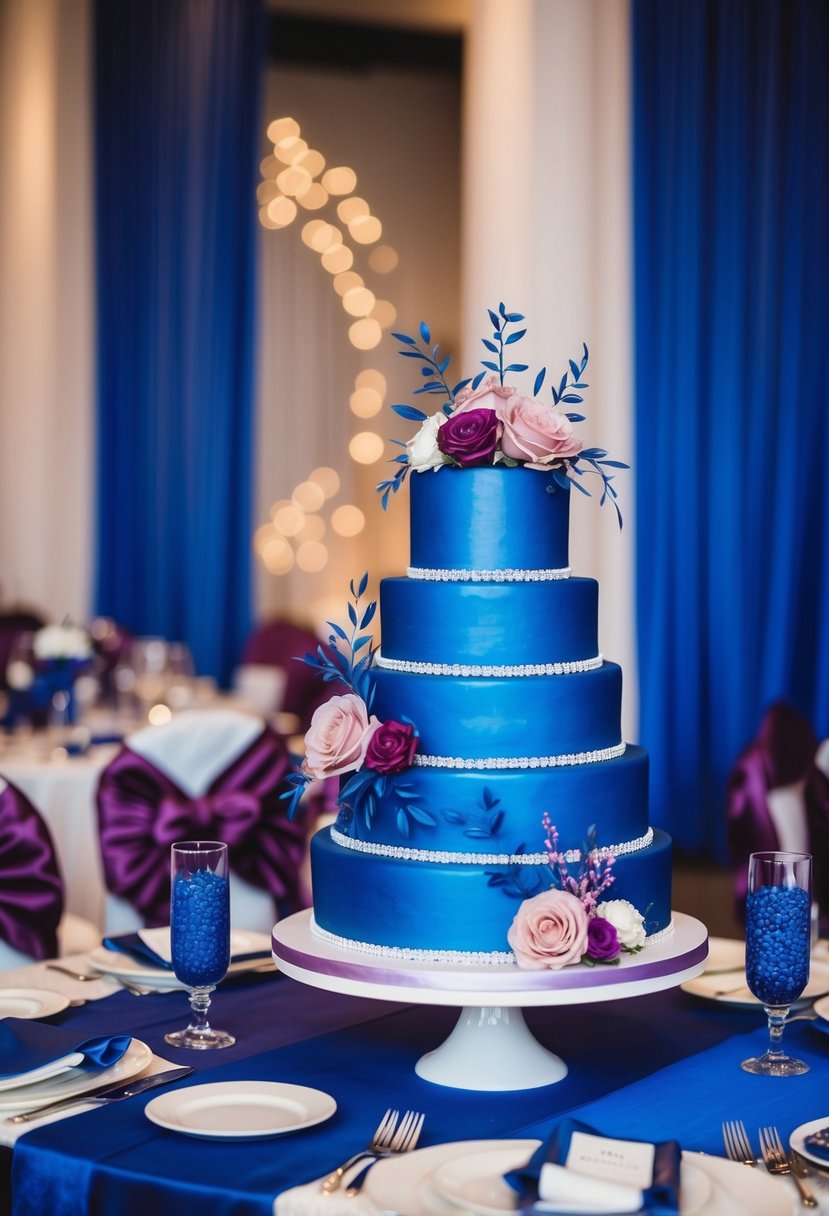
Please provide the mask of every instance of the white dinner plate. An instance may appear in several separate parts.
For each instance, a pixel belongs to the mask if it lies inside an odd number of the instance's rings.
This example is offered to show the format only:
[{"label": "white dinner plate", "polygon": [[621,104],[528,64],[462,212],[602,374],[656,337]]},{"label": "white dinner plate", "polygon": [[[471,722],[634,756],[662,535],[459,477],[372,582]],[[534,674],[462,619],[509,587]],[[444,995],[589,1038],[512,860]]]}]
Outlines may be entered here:
[{"label": "white dinner plate", "polygon": [[88,1069],[73,1067],[57,1076],[15,1089],[5,1089],[0,1095],[0,1112],[22,1112],[59,1100],[80,1095],[101,1085],[125,1082],[146,1068],[153,1057],[149,1047],[139,1040],[132,1038],[124,1056],[114,1064],[104,1069]]},{"label": "white dinner plate", "polygon": [[[164,990],[182,990],[186,987],[171,970],[150,965],[122,952],[102,946],[90,951],[87,957],[94,969],[115,978]],[[270,954],[271,942],[268,935],[236,930],[231,931],[231,951],[240,954],[262,950],[265,957],[231,962],[226,975],[231,975],[262,968],[273,962]]]},{"label": "white dinner plate", "polygon": [[499,1216],[514,1211],[517,1205],[517,1192],[503,1180],[503,1174],[526,1163],[530,1154],[517,1143],[505,1147],[459,1155],[437,1167],[432,1174],[430,1185],[440,1196],[456,1206],[472,1212],[477,1216]]},{"label": "white dinner plate", "polygon": [[810,1121],[799,1126],[792,1132],[789,1142],[792,1149],[805,1158],[819,1166],[824,1170],[829,1169],[829,1160],[820,1157],[809,1151],[804,1142],[806,1138],[823,1128],[829,1126],[829,1114],[820,1118]]},{"label": "white dinner plate", "polygon": [[13,1017],[28,1019],[44,1018],[59,1012],[68,1007],[70,999],[63,994],[52,990],[35,988],[0,988],[0,1018]]},{"label": "white dinner plate", "polygon": [[[762,1007],[762,1003],[752,994],[745,984],[745,971],[741,969],[727,973],[717,972],[712,973],[706,972],[682,984],[682,990],[694,996],[714,1001],[724,1005],[744,1007]],[[792,1008],[800,1008],[829,992],[829,963],[819,962],[812,959],[810,979],[801,997],[792,1003]]]},{"label": "white dinner plate", "polygon": [[193,1136],[215,1139],[268,1137],[306,1128],[327,1120],[336,1112],[336,1103],[333,1097],[317,1089],[292,1084],[258,1081],[234,1081],[193,1085],[160,1095],[147,1104],[144,1112],[150,1120],[165,1129]]},{"label": "white dinner plate", "polygon": [[722,972],[743,971],[745,964],[745,940],[709,936],[708,943],[708,954],[704,974],[712,974],[716,972]]}]

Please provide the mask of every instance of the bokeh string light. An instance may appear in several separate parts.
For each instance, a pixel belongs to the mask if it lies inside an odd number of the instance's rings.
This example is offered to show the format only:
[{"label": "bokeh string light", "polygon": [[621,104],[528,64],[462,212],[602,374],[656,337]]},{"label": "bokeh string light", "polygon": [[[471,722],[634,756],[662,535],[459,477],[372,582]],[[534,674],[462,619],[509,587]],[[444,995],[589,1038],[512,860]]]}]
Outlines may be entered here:
[{"label": "bokeh string light", "polygon": [[[268,230],[280,230],[300,221],[302,242],[319,257],[343,309],[349,341],[360,352],[375,349],[398,315],[391,301],[378,297],[354,267],[357,258],[363,256],[374,275],[389,275],[398,265],[398,253],[390,244],[378,244],[384,229],[365,198],[355,194],[358,175],[349,165],[327,166],[325,156],[303,139],[299,123],[288,115],[270,121],[266,134],[274,150],[260,162],[261,181],[256,190],[261,225]],[[328,563],[328,550],[324,540],[328,527],[322,513],[342,488],[337,470],[321,465],[295,486],[289,499],[282,499],[271,505],[270,520],[256,529],[252,545],[258,559],[271,575],[282,576],[296,567],[308,573],[319,573]],[[368,367],[355,376],[354,389],[348,400],[354,419],[369,420],[381,411],[387,388],[382,372]],[[382,459],[385,444],[376,430],[356,430],[347,446],[351,460],[364,467]],[[331,509],[329,525],[340,538],[355,538],[365,529],[365,515],[358,506],[346,502]],[[333,223],[319,216],[306,219],[303,213],[321,211],[330,205]]]}]

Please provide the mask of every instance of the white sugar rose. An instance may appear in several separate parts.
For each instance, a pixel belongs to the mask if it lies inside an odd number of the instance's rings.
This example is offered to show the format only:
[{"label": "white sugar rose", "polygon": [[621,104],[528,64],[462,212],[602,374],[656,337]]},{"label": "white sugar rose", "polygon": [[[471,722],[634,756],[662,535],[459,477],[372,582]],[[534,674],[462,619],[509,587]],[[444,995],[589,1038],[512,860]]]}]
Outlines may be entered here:
[{"label": "white sugar rose", "polygon": [[439,468],[446,462],[446,458],[438,446],[437,439],[438,430],[446,420],[446,414],[439,412],[424,420],[419,430],[406,445],[409,456],[409,464],[413,471],[421,472]]},{"label": "white sugar rose", "polygon": [[644,946],[646,939],[643,916],[628,900],[617,899],[599,903],[594,914],[609,921],[616,929],[620,945],[627,951],[634,951]]}]

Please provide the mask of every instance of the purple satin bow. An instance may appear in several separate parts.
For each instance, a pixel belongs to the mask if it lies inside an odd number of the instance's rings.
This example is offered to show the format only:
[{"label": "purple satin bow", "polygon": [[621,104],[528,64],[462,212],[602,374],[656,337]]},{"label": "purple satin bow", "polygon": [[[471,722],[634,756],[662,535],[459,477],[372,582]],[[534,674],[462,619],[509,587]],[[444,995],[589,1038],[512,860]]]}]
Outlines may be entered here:
[{"label": "purple satin bow", "polygon": [[268,727],[213,783],[205,795],[192,799],[150,762],[125,746],[102,773],[97,794],[99,829],[104,875],[108,890],[133,904],[149,926],[169,923],[170,873],[170,844],[181,839],[214,839],[228,843],[231,870],[253,885],[268,891],[283,912],[299,910],[310,902],[300,876],[308,825],[288,821],[280,796],[291,762],[283,741]]},{"label": "purple satin bow", "polygon": [[63,910],[63,885],[50,833],[40,815],[24,795],[12,785],[7,785],[0,793],[0,938],[15,949],[36,959],[55,957],[58,953],[57,930]]},{"label": "purple satin bow", "polygon": [[766,712],[757,737],[739,757],[729,777],[726,808],[728,841],[734,872],[735,912],[743,921],[747,882],[748,860],[752,852],[777,850],[779,846],[776,830],[768,809],[768,791],[805,779],[812,768],[817,744],[814,732],[809,722],[784,702],[776,702]]}]

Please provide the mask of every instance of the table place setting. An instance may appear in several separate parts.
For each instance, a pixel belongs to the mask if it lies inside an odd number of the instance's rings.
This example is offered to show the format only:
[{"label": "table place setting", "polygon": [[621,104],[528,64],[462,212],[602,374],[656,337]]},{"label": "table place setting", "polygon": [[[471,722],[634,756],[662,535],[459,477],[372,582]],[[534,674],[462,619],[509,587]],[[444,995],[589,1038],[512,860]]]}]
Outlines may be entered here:
[{"label": "table place setting", "polygon": [[[187,985],[177,977],[173,968],[170,926],[150,929],[139,929],[136,933],[105,937],[101,946],[87,954],[88,962],[97,973],[153,991],[185,990]],[[246,930],[230,929],[230,959],[225,978],[242,975],[255,971],[275,971],[271,951],[270,937],[266,934]]]}]

